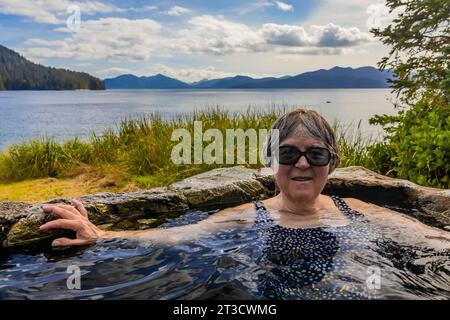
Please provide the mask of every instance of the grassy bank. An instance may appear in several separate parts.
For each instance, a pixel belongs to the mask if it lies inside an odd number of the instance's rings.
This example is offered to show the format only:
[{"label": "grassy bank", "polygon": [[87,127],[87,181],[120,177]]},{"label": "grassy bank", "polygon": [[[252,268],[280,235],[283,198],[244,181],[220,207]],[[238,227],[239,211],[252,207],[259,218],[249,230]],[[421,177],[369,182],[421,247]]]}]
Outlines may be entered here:
[{"label": "grassy bank", "polygon": [[[172,149],[180,141],[171,141],[172,132],[176,129],[183,128],[187,129],[193,138],[194,130],[193,121],[202,121],[203,132],[210,128],[219,129],[225,138],[227,129],[269,129],[274,120],[281,114],[286,112],[287,108],[274,108],[269,111],[245,111],[232,113],[220,108],[211,108],[204,111],[186,115],[180,115],[170,120],[164,120],[156,114],[144,118],[134,119],[125,119],[115,128],[106,129],[101,135],[92,133],[86,141],[73,139],[60,143],[47,137],[10,146],[6,152],[0,154],[0,200],[40,201],[57,196],[76,196],[92,192],[107,191],[120,191],[163,186],[186,177],[219,167],[230,166],[225,164],[189,164],[177,165],[170,161]],[[360,165],[384,174],[390,169],[383,162],[382,152],[376,149],[377,145],[362,138],[359,125],[343,128],[338,123],[334,123],[342,156],[341,166]],[[245,166],[253,168],[261,167],[262,163],[250,164],[246,158]],[[204,148],[211,142],[203,142]]]}]

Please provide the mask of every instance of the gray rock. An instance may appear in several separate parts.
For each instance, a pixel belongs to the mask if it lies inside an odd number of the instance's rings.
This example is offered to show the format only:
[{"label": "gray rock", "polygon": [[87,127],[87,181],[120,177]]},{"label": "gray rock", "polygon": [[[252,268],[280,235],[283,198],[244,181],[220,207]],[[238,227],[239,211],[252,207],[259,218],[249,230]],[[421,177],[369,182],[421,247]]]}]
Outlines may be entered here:
[{"label": "gray rock", "polygon": [[431,222],[447,229],[450,227],[450,188],[445,190],[438,191],[434,190],[425,190],[418,194],[417,202],[417,206],[424,219],[431,219]]},{"label": "gray rock", "polygon": [[31,205],[23,202],[0,202],[0,243],[2,243],[6,237],[7,234],[12,225],[27,215],[25,211]]},{"label": "gray rock", "polygon": [[[165,188],[154,188],[156,189],[138,191],[126,193],[100,193],[78,198],[85,206],[88,211],[89,217],[93,223],[101,225],[107,225],[109,229],[129,229],[138,228],[140,219],[156,219],[154,224],[165,222],[167,218],[173,218],[185,212],[188,207],[185,198],[181,195],[170,191]],[[69,231],[63,231],[41,232],[39,226],[56,218],[52,215],[44,212],[42,208],[44,204],[70,203],[69,198],[58,198],[26,208],[24,214],[25,216],[15,223],[7,233],[7,237],[3,244],[6,247],[37,245],[61,236],[67,236],[73,234]]]},{"label": "gray rock", "polygon": [[268,186],[267,182],[268,178],[262,174],[257,177],[258,170],[248,169],[242,166],[221,168],[202,173],[175,183],[169,186],[169,189],[182,194],[186,197],[190,208],[200,209],[223,208],[238,205],[252,200],[256,198],[263,198],[269,196],[271,192],[266,187]]},{"label": "gray rock", "polygon": [[324,190],[325,194],[336,194],[342,197],[350,197],[357,198],[364,201],[384,206],[391,206],[420,220],[425,223],[434,225],[443,228],[447,225],[450,225],[450,189],[445,190],[420,186],[407,180],[397,179],[381,175],[360,166],[351,166],[353,167],[340,168],[336,169],[329,177],[328,182]]}]

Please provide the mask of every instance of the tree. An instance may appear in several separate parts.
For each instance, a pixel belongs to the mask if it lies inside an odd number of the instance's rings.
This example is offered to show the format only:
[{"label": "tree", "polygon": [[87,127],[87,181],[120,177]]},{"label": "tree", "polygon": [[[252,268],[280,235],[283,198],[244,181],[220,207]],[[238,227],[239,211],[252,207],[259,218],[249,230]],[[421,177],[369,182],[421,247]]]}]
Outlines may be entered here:
[{"label": "tree", "polygon": [[[399,110],[397,116],[378,115],[370,119],[370,123],[382,125],[387,134],[386,140],[383,144],[391,162],[389,173],[395,176],[409,179],[420,184],[449,188],[450,162],[450,93],[450,0],[387,0],[386,4],[391,14],[394,12],[398,13],[390,25],[383,29],[372,29],[371,32],[385,44],[391,47],[389,54],[379,62],[380,69],[391,68],[395,78],[390,81],[392,89],[397,95],[400,104],[395,107]],[[375,147],[380,151],[380,144]]]},{"label": "tree", "polygon": [[86,73],[76,72],[64,69],[58,69],[44,66],[30,62],[15,52],[7,48],[0,45],[0,90],[58,90],[89,89],[97,90],[105,88],[101,80],[93,77]]}]

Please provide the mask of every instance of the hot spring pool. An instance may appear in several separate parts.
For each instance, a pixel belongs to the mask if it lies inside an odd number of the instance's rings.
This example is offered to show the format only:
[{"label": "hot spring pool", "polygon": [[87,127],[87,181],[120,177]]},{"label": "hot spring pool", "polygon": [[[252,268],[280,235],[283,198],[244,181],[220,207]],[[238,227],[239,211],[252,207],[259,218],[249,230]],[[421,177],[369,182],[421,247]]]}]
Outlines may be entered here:
[{"label": "hot spring pool", "polygon": [[[213,236],[174,246],[153,245],[126,240],[100,242],[91,246],[36,253],[30,252],[11,252],[0,259],[0,299],[450,299],[450,250],[408,244],[394,240],[393,234],[401,234],[402,230],[377,226],[362,217],[345,226],[324,228],[326,232],[336,238],[337,246],[328,257],[317,257],[312,254],[299,257],[272,257],[268,259],[263,253],[262,235],[268,236],[264,226],[240,227],[220,232]],[[207,212],[191,211],[186,214],[161,226],[166,227],[193,223],[207,217],[215,211]],[[80,271],[80,288],[68,289],[68,283],[75,269]]]}]

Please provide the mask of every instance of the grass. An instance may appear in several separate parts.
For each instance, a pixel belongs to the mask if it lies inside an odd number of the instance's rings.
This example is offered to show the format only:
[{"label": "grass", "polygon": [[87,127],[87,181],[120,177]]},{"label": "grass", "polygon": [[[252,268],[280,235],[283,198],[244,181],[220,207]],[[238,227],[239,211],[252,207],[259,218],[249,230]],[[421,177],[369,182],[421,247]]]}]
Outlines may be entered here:
[{"label": "grass", "polygon": [[[210,128],[218,128],[225,138],[226,129],[246,128],[261,129],[269,129],[274,120],[287,111],[286,107],[276,108],[266,111],[249,110],[231,113],[219,107],[214,107],[190,114],[181,114],[170,120],[164,120],[157,114],[135,119],[124,119],[114,128],[105,129],[101,135],[92,133],[86,141],[75,139],[59,142],[47,137],[10,146],[6,152],[0,154],[0,201],[15,200],[34,202],[61,196],[74,196],[103,191],[123,191],[167,185],[184,178],[219,167],[230,166],[225,164],[189,164],[177,165],[170,161],[172,149],[180,141],[171,141],[172,132],[179,128],[187,129],[193,138],[194,129],[193,121],[202,121],[203,132]],[[334,124],[342,157],[341,166],[362,165],[377,172],[379,158],[370,151],[373,141],[362,139],[360,124],[343,128],[335,120]],[[262,163],[250,164],[247,159],[245,166],[253,168],[261,167]],[[204,148],[211,142],[203,142]]]}]

